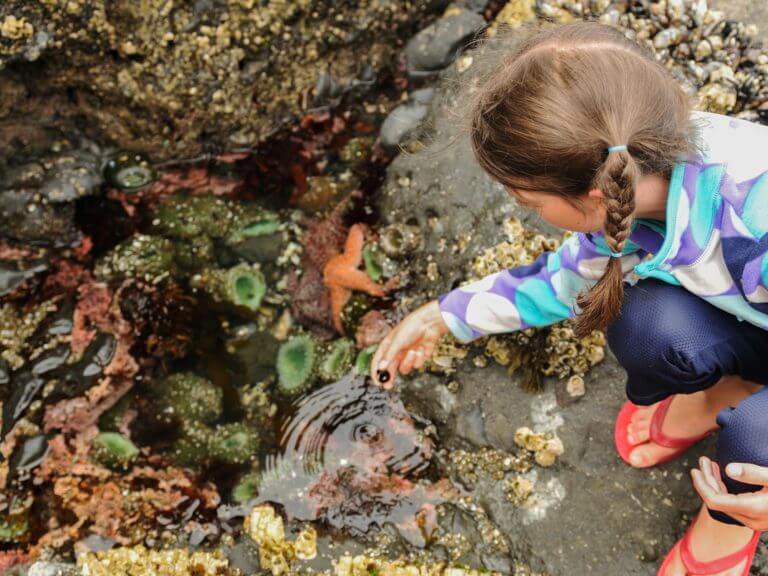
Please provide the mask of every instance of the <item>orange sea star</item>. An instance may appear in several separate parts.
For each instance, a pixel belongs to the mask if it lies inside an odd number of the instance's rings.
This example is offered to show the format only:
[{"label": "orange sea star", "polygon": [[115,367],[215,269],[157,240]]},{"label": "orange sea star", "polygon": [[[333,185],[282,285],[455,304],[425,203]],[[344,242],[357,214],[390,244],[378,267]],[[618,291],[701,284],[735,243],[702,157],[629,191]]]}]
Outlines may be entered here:
[{"label": "orange sea star", "polygon": [[330,258],[323,271],[324,283],[329,290],[333,320],[337,330],[342,333],[341,313],[353,290],[363,291],[373,296],[380,297],[384,296],[386,292],[385,287],[375,282],[363,271],[358,269],[362,261],[362,253],[364,242],[364,226],[360,224],[353,224],[350,229],[345,244],[343,252]]}]

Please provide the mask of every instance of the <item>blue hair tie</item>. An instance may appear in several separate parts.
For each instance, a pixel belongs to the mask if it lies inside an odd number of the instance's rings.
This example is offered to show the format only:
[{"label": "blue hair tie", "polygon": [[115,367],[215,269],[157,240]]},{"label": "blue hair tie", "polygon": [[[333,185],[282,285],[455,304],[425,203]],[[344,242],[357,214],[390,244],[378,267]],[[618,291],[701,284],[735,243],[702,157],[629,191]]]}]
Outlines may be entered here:
[{"label": "blue hair tie", "polygon": [[619,258],[622,257],[623,253],[621,252],[611,252],[611,257]]},{"label": "blue hair tie", "polygon": [[622,144],[624,145],[619,145],[611,146],[607,148],[609,152],[621,150],[628,150],[628,148],[626,144]]}]

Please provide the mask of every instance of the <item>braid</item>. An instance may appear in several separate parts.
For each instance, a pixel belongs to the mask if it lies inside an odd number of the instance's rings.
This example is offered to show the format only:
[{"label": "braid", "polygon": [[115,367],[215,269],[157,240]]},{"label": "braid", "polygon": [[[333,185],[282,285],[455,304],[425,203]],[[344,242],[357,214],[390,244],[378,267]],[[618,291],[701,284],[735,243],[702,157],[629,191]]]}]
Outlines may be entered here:
[{"label": "braid", "polygon": [[[605,241],[612,252],[621,252],[630,233],[635,207],[635,188],[640,176],[638,165],[628,151],[609,153],[594,178],[594,186],[603,192],[606,211],[604,229]],[[602,276],[588,293],[579,295],[577,302],[582,310],[577,319],[576,332],[579,337],[584,337],[596,329],[604,329],[619,313],[623,299],[623,272],[620,258],[611,257]]]}]

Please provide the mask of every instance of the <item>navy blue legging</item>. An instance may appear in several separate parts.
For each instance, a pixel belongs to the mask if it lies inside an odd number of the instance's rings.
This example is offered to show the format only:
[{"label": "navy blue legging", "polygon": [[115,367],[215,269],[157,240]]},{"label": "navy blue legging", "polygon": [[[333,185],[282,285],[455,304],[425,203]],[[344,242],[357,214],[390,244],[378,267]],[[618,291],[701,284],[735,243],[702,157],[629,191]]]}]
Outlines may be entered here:
[{"label": "navy blue legging", "polygon": [[[736,375],[762,385],[768,384],[768,332],[714,306],[683,288],[652,279],[645,279],[632,286],[625,285],[625,296],[620,316],[608,327],[607,336],[610,348],[627,372],[626,394],[632,402],[639,405],[651,405],[673,394],[694,393],[714,385],[724,375]],[[723,480],[731,493],[755,491],[762,487],[735,481],[724,475],[725,466],[732,461],[768,466],[768,388],[763,388],[734,406],[723,409],[717,414],[717,423],[721,428],[718,435],[716,459],[720,467]],[[742,523],[721,512],[711,511],[712,517],[730,524]]]}]

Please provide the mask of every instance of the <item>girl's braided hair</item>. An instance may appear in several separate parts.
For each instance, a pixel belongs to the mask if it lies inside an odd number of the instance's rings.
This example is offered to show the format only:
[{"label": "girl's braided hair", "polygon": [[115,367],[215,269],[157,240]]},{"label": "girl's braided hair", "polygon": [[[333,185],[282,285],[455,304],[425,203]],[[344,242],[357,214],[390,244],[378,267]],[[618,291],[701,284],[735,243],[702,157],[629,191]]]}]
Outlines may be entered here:
[{"label": "girl's braided hair", "polygon": [[[641,176],[654,173],[668,178],[679,155],[698,153],[698,127],[690,115],[694,102],[668,70],[657,61],[652,52],[626,37],[619,29],[592,21],[580,21],[561,25],[533,24],[516,29],[501,26],[493,36],[482,41],[482,49],[469,52],[481,72],[463,84],[456,100],[477,161],[489,175],[510,189],[560,195],[577,208],[590,189],[598,188],[603,192],[606,215],[603,233],[611,252],[621,252],[629,236],[635,209],[635,188]],[[623,273],[621,258],[610,258],[604,272],[589,291],[578,296],[577,335],[588,335],[592,330],[605,328],[618,314],[623,300]],[[629,148],[608,153],[607,146],[626,144]]]}]

